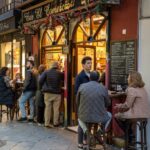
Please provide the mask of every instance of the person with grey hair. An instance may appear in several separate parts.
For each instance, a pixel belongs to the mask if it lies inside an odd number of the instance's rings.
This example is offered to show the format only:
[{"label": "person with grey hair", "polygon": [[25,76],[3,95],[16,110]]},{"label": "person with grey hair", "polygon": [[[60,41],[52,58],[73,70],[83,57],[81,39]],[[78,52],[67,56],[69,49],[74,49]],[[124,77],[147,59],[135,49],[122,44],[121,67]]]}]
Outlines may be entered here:
[{"label": "person with grey hair", "polygon": [[44,92],[45,112],[44,117],[45,115],[45,127],[51,127],[50,123],[51,115],[51,110],[53,106],[53,115],[54,113],[53,119],[53,123],[54,127],[57,127],[59,124],[59,109],[61,102],[61,89],[62,83],[64,79],[64,77],[63,73],[59,71],[59,63],[57,62],[53,62],[51,68],[43,73],[40,78],[39,82],[41,87],[42,87],[42,91]]}]

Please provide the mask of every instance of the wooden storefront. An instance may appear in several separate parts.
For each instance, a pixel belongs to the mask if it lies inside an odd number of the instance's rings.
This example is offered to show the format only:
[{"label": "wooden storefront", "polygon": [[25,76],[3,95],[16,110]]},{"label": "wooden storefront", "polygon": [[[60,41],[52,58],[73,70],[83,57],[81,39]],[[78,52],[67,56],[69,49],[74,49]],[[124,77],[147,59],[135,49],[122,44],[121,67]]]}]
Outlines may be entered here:
[{"label": "wooden storefront", "polygon": [[[122,13],[122,8],[125,13],[125,6],[128,5],[131,11],[133,6],[134,5],[130,6],[129,1],[123,2],[119,0],[101,0],[91,1],[87,4],[84,0],[80,1],[66,1],[62,4],[58,3],[55,1],[46,1],[28,8],[22,11],[23,21],[23,33],[33,34],[34,32],[35,43],[33,43],[33,47],[37,44],[36,52],[38,56],[39,63],[44,63],[48,69],[53,61],[59,61],[61,68],[65,75],[64,88],[64,108],[65,106],[64,115],[65,125],[68,124],[74,125],[77,123],[76,114],[76,106],[74,92],[74,86],[75,76],[82,70],[81,61],[84,56],[91,56],[93,61],[92,70],[98,70],[101,75],[104,71],[106,74],[106,86],[110,88],[111,80],[111,75],[110,77],[111,69],[111,40],[120,41],[120,38],[114,37],[117,26],[114,27],[113,19],[117,18],[116,15],[119,15],[119,11],[117,12],[118,8]],[[127,38],[125,36],[123,40],[136,40],[136,37]],[[121,21],[126,23],[126,20]]]}]

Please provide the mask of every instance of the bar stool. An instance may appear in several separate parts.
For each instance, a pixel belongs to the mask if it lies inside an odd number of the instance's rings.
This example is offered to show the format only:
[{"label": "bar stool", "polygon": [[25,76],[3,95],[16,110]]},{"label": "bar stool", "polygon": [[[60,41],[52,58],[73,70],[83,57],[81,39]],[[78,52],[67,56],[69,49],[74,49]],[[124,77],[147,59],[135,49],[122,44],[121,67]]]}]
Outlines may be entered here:
[{"label": "bar stool", "polygon": [[107,138],[105,130],[105,127],[101,124],[88,123],[87,125],[88,129],[88,133],[87,137],[88,145],[90,150],[95,150],[95,149],[99,150],[99,149],[101,150],[102,148],[97,149],[96,146],[96,145],[100,145],[104,148],[102,149],[105,150],[107,149],[107,145],[106,144]]},{"label": "bar stool", "polygon": [[[146,131],[147,119],[145,118],[137,118],[135,119],[127,119],[126,122],[127,120],[127,125],[125,133],[125,149],[127,150],[132,149],[136,149],[137,144],[141,146],[137,148],[141,148],[141,150],[147,150],[147,146]],[[129,136],[128,131],[131,124],[133,125],[133,124],[139,127],[140,137],[140,141],[137,141],[137,140],[133,143],[131,144],[133,145],[129,144]]]},{"label": "bar stool", "polygon": [[[8,120],[12,121],[14,116],[14,108],[9,107],[3,104],[0,104],[0,122],[2,122],[3,113],[4,115],[6,112],[7,118],[7,122]],[[5,108],[4,109],[4,107],[5,107]]]},{"label": "bar stool", "polygon": [[14,113],[16,117],[16,121],[18,119],[19,115],[19,104],[17,100],[14,105]]}]

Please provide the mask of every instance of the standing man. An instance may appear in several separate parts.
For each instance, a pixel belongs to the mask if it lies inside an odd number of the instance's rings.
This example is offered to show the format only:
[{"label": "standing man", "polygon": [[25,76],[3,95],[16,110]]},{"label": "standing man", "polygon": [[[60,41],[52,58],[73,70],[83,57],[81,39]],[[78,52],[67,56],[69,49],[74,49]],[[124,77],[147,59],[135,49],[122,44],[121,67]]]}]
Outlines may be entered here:
[{"label": "standing man", "polygon": [[33,70],[34,64],[35,63],[31,60],[29,60],[27,61],[26,70],[27,68],[26,74],[23,90],[23,92],[19,101],[19,106],[21,113],[21,117],[18,121],[22,122],[27,121],[26,111],[25,109],[25,105],[27,101],[28,100],[29,100],[30,106],[30,118],[28,120],[29,122],[33,122],[34,112],[34,102],[33,98],[34,98],[37,86],[36,76]]},{"label": "standing man", "polygon": [[63,74],[63,73],[59,71],[59,66],[58,62],[54,62],[52,65],[52,68],[46,71],[41,75],[40,80],[40,86],[42,87],[42,91],[44,92],[45,112],[45,127],[51,127],[50,123],[51,115],[51,110],[53,106],[53,115],[54,113],[53,119],[53,123],[54,127],[57,127],[59,124],[59,109],[61,102],[61,86],[64,79]]},{"label": "standing man", "polygon": [[79,86],[84,83],[86,83],[90,81],[90,77],[89,79],[90,75],[90,71],[92,66],[92,58],[88,56],[87,56],[83,58],[81,63],[82,63],[83,70],[77,75],[75,83],[75,94],[77,94]]},{"label": "standing man", "polygon": [[[81,84],[86,83],[90,81],[90,72],[92,65],[92,58],[88,56],[87,56],[83,58],[81,63],[82,63],[83,70],[77,75],[75,83],[75,93],[76,95]],[[84,140],[86,139],[82,136],[84,135],[82,128],[81,129],[80,125],[78,125],[78,144],[79,150],[83,148],[83,140]]]}]

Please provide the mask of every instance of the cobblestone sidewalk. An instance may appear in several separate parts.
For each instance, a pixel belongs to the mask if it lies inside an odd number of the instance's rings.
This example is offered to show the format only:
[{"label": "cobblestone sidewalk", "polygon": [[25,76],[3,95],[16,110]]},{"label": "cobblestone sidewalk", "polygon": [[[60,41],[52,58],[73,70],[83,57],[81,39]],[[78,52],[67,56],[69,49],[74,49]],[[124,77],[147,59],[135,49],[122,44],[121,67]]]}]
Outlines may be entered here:
[{"label": "cobblestone sidewalk", "polygon": [[0,150],[77,150],[76,141],[77,141],[76,138],[77,135],[71,132],[67,131],[63,129],[47,129],[43,127],[38,127],[37,125],[25,123],[18,123],[14,121],[15,122],[9,123],[0,123]]}]

